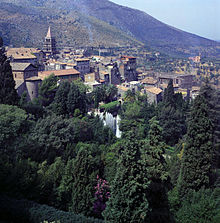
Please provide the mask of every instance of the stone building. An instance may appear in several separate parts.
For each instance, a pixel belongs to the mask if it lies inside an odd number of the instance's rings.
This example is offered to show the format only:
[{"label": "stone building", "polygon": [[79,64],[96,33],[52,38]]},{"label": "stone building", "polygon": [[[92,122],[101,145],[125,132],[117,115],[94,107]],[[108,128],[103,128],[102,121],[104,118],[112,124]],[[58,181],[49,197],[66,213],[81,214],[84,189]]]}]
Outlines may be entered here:
[{"label": "stone building", "polygon": [[38,97],[38,88],[42,81],[37,75],[38,75],[38,69],[33,65],[29,63],[11,63],[11,64],[13,75],[16,85],[15,87],[17,91],[20,96],[25,92],[27,93],[27,100],[32,100],[37,97]]},{"label": "stone building", "polygon": [[121,84],[121,76],[117,63],[112,63],[112,64],[107,66],[109,75],[110,83],[110,84],[117,85]]},{"label": "stone building", "polygon": [[144,85],[142,86],[149,87],[156,87],[158,82],[159,81],[152,77],[145,77],[144,79],[140,80],[140,84],[141,83]]},{"label": "stone building", "polygon": [[121,56],[120,61],[120,63],[119,68],[122,79],[123,80],[126,82],[135,81],[137,81],[137,74],[136,67],[137,69],[136,59],[135,57],[125,56]]},{"label": "stone building", "polygon": [[29,63],[17,63],[11,62],[13,63],[10,63],[12,68],[12,72],[13,74],[14,80],[27,80],[25,79],[30,78],[38,75],[38,71],[37,66],[36,68],[33,64]]},{"label": "stone building", "polygon": [[164,86],[168,84],[170,80],[173,80],[173,85],[180,88],[187,89],[191,89],[193,85],[194,79],[193,80],[193,75],[189,74],[159,74],[158,77],[158,84],[160,85],[164,85]]},{"label": "stone building", "polygon": [[143,93],[147,94],[149,104],[150,103],[156,103],[156,104],[162,100],[162,92],[163,92],[160,88],[152,87],[146,87],[143,90],[142,89]]},{"label": "stone building", "polygon": [[76,67],[74,68],[80,72],[80,76],[82,79],[83,81],[84,79],[84,75],[88,73],[90,73],[90,60],[85,58],[80,58],[82,59],[77,58],[76,60],[75,58]]}]

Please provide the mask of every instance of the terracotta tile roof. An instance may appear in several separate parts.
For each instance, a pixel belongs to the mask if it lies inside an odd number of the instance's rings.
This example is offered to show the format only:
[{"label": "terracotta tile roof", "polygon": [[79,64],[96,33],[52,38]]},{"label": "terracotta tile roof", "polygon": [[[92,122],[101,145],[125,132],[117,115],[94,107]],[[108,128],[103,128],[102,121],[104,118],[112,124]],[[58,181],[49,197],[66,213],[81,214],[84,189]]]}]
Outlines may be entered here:
[{"label": "terracotta tile roof", "polygon": [[38,76],[42,77],[46,77],[52,74],[54,74],[56,76],[61,76],[74,75],[78,75],[81,73],[75,69],[65,69],[63,70],[58,70],[44,71],[38,72]]},{"label": "terracotta tile roof", "polygon": [[123,55],[122,54],[121,59],[136,59],[136,57],[129,56]]},{"label": "terracotta tile roof", "polygon": [[78,62],[83,62],[84,61],[85,62],[90,60],[86,58],[78,58],[74,60]]},{"label": "terracotta tile roof", "polygon": [[152,77],[147,77],[139,82],[142,82],[140,83],[147,84],[156,84],[157,82],[157,80]]},{"label": "terracotta tile roof", "polygon": [[37,53],[38,53],[41,51],[35,48],[9,48],[6,53],[7,57],[13,57],[15,59],[36,59],[36,56],[32,54]]},{"label": "terracotta tile roof", "polygon": [[151,93],[156,94],[156,95],[161,93],[163,91],[159,88],[153,87],[149,88],[145,88],[145,90]]}]

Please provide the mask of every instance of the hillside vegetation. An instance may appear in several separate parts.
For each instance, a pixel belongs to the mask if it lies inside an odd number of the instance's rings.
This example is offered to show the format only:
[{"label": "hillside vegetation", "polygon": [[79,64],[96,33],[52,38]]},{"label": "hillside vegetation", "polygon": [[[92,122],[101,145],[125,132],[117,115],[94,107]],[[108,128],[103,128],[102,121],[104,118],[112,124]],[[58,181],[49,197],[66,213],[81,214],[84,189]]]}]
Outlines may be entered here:
[{"label": "hillside vegetation", "polygon": [[140,42],[154,49],[174,55],[188,56],[202,54],[203,56],[216,57],[220,56],[220,43],[189,33],[180,30],[165,24],[161,22],[144,12],[115,4],[107,0],[50,0],[3,0],[4,2],[0,3],[0,14],[1,18],[0,27],[0,33],[7,44],[22,45],[20,44],[28,45],[33,44],[40,45],[46,32],[48,25],[51,25],[58,40],[60,45],[83,46],[91,45],[95,46],[99,45],[110,46],[121,46],[141,44]]}]

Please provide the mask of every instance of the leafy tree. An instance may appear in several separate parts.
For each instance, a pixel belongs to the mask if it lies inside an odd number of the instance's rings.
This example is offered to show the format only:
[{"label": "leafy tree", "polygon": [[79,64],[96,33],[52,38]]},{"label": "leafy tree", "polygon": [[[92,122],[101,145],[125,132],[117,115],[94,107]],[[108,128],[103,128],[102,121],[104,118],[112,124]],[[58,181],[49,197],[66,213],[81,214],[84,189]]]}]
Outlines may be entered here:
[{"label": "leafy tree", "polygon": [[107,103],[112,102],[115,96],[116,98],[118,91],[118,90],[116,86],[114,85],[108,85],[107,87],[106,85],[105,95],[106,93],[105,98],[106,96],[105,101]]},{"label": "leafy tree", "polygon": [[112,85],[103,85],[101,86],[96,88],[93,92],[94,107],[97,108],[98,108],[99,103],[102,102],[109,103],[113,101],[114,101],[114,99],[117,95],[118,90],[116,86]]},{"label": "leafy tree", "polygon": [[85,144],[81,144],[81,147],[75,159],[74,163],[74,167],[72,171],[73,178],[73,182],[72,187],[73,187],[72,194],[72,200],[70,208],[70,210],[77,214],[82,214],[86,216],[92,216],[93,214],[93,207],[95,190],[96,182],[96,176],[101,174],[100,173],[101,167],[99,157],[97,153],[94,153],[94,145]]},{"label": "leafy tree", "polygon": [[63,117],[59,116],[52,115],[42,119],[39,119],[36,124],[30,132],[27,139],[26,145],[24,149],[24,155],[30,157],[34,160],[38,162],[42,162],[46,159],[50,165],[57,156],[61,156],[68,144],[72,144],[75,139],[73,135],[75,133],[74,129],[74,125],[71,120],[63,119]]},{"label": "leafy tree", "polygon": [[209,117],[209,109],[206,100],[203,96],[198,95],[195,100],[191,111],[190,118],[188,124],[188,128],[186,140],[186,144],[183,155],[179,180],[178,187],[179,193],[181,197],[185,196],[191,189],[197,191],[204,187],[209,187],[210,185],[211,168],[213,153],[213,124]]},{"label": "leafy tree", "polygon": [[84,115],[86,113],[87,109],[87,104],[86,89],[81,87],[75,83],[71,83],[70,89],[68,95],[67,103],[67,107],[69,114],[74,115],[74,114],[77,108],[80,112],[80,114]]},{"label": "leafy tree", "polygon": [[72,198],[72,194],[74,190],[73,184],[74,182],[74,177],[73,173],[74,165],[74,159],[69,159],[66,164],[64,169],[63,172],[62,178],[59,186],[57,189],[57,200],[59,201],[60,207],[63,210],[68,211],[71,206]]},{"label": "leafy tree", "polygon": [[213,184],[218,181],[219,181],[220,177],[219,171],[220,167],[220,105],[219,101],[220,97],[220,92],[213,89],[207,81],[206,82],[201,88],[200,93],[206,100],[207,105],[209,110],[209,116],[213,124],[213,130],[214,128],[213,137],[213,146],[214,152],[212,162],[212,169],[213,173],[212,180],[212,184]]},{"label": "leafy tree", "polygon": [[149,141],[144,147],[143,154],[144,152],[143,159],[143,164],[145,165],[146,173],[149,183],[147,190],[147,197],[149,204],[150,213],[148,218],[150,222],[172,222],[171,216],[169,212],[169,208],[167,195],[167,191],[170,183],[168,173],[166,169],[166,163],[164,157],[164,149],[165,145],[162,139],[162,129],[159,125],[159,123],[156,119],[156,116],[150,120],[150,128],[148,137]]},{"label": "leafy tree", "polygon": [[19,97],[15,89],[15,82],[13,78],[12,70],[8,59],[7,58],[5,54],[5,50],[3,46],[3,42],[1,36],[0,38],[0,104],[6,104],[13,105],[17,105],[19,100]]},{"label": "leafy tree", "polygon": [[111,186],[111,197],[107,203],[107,207],[103,213],[105,220],[109,222],[146,222],[149,209],[148,202],[146,196],[146,191],[148,184],[147,176],[143,167],[143,163],[141,163],[141,151],[142,143],[136,140],[134,134],[130,132],[130,134],[125,142],[123,147],[123,151],[121,151],[121,155],[118,161],[116,174]]},{"label": "leafy tree", "polygon": [[65,82],[61,82],[55,96],[54,102],[52,104],[52,108],[54,112],[58,115],[67,115],[68,113],[67,103],[69,91],[70,91],[70,83],[67,81],[63,81]]},{"label": "leafy tree", "polygon": [[61,180],[64,174],[65,164],[62,159],[61,157],[57,157],[54,162],[50,165],[48,165],[46,161],[45,161],[39,165],[38,175],[39,181],[39,186],[38,184],[39,190],[38,201],[41,203],[45,203],[52,206],[60,208],[60,202],[57,197],[57,189],[59,186],[61,182]]},{"label": "leafy tree", "polygon": [[53,74],[52,74],[48,77],[47,77],[43,80],[39,89],[39,98],[41,102],[41,104],[45,107],[46,107],[52,103],[54,99],[57,87],[57,81],[58,81],[57,77]]},{"label": "leafy tree", "polygon": [[169,82],[167,87],[164,92],[164,98],[163,100],[166,106],[170,106],[169,105],[173,107],[175,107],[175,100],[174,102],[175,98],[174,100],[175,97],[173,85],[173,81],[172,78]]},{"label": "leafy tree", "polygon": [[136,133],[136,138],[141,139],[146,137],[145,130],[145,125],[144,120],[142,117],[142,105],[140,102],[136,101],[132,102],[134,103],[129,102],[129,103],[124,104],[122,109],[124,110],[122,113],[121,117],[122,117],[120,124],[120,129],[122,132],[122,137],[126,137],[126,134],[132,131]]},{"label": "leafy tree", "polygon": [[186,131],[185,120],[185,116],[182,111],[176,109],[170,105],[168,106],[163,106],[161,112],[160,110],[159,118],[161,127],[162,125],[163,131],[163,137],[166,143],[167,144],[172,146],[176,144],[180,138],[184,135]]},{"label": "leafy tree", "polygon": [[0,138],[0,145],[1,149],[5,148],[6,149],[9,145],[15,141],[16,137],[17,137],[23,133],[28,126],[27,115],[25,111],[15,106],[0,104],[0,133],[1,131]]},{"label": "leafy tree", "polygon": [[178,94],[174,94],[173,82],[174,81],[170,80],[167,88],[165,89],[163,101],[159,104],[157,109],[158,111],[158,118],[160,122],[160,124],[163,129],[163,136],[166,143],[167,144],[171,146],[174,146],[178,141],[186,132],[186,115],[188,108],[188,102],[185,102],[182,97],[182,94],[176,93]]},{"label": "leafy tree", "polygon": [[126,91],[125,97],[125,101],[130,102],[134,102],[136,98],[136,96],[134,92],[133,92],[129,89],[130,90]]},{"label": "leafy tree", "polygon": [[190,192],[184,200],[182,204],[182,206],[176,213],[176,222],[179,223],[192,223],[190,222],[197,223],[215,223],[219,222],[220,218],[220,212],[218,196],[216,193],[209,189],[207,190],[202,189],[197,192],[193,191]]}]

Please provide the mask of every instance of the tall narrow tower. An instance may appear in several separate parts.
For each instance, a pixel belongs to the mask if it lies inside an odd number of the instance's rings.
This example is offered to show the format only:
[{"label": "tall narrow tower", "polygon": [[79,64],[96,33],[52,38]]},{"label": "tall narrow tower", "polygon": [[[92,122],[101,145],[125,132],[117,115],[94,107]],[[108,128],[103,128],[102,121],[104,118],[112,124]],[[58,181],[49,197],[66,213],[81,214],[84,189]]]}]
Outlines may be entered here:
[{"label": "tall narrow tower", "polygon": [[49,26],[47,34],[45,38],[44,47],[44,51],[48,57],[54,57],[56,54],[56,41],[54,37],[53,38],[51,34],[51,30],[50,26]]}]

